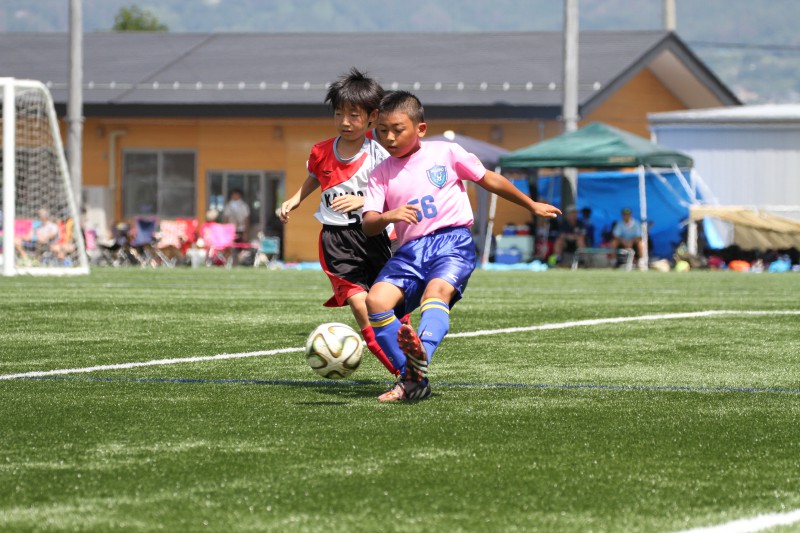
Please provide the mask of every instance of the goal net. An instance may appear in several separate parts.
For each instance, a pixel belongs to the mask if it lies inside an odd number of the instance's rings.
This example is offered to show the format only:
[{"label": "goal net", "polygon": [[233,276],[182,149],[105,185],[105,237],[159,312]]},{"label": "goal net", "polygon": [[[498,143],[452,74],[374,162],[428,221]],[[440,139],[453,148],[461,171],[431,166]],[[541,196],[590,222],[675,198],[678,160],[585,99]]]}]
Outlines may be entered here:
[{"label": "goal net", "polygon": [[0,78],[0,118],[2,122],[2,165],[2,178],[0,185],[2,196],[1,238],[2,250],[2,274],[8,276],[19,274],[46,275],[85,274],[89,269],[82,231],[65,158],[53,102],[48,90],[41,82]]}]

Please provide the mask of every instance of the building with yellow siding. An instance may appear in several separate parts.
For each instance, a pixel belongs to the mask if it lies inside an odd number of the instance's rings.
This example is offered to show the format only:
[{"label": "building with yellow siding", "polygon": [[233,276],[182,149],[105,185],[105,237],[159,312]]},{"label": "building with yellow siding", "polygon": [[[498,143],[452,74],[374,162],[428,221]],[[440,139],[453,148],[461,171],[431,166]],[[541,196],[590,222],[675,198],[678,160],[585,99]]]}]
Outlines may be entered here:
[{"label": "building with yellow siding", "polygon": [[[449,130],[512,150],[561,134],[562,70],[562,36],[560,32],[525,33],[247,34],[96,33],[84,35],[83,203],[89,215],[87,225],[103,232],[114,222],[148,214],[164,219],[187,217],[204,221],[218,211],[231,188],[242,188],[252,211],[252,233],[281,236],[284,260],[316,260],[318,224],[312,215],[316,207],[316,196],[309,198],[284,228],[273,213],[286,194],[295,191],[306,177],[305,161],[313,144],[334,135],[331,113],[323,104],[326,85],[354,65],[380,81],[386,89],[412,90],[424,103],[431,136]],[[674,33],[656,31],[580,33],[579,77],[580,125],[597,120],[648,137],[647,113],[735,105],[740,102]],[[68,69],[67,34],[1,34],[0,39],[0,66],[3,76],[41,80],[50,86],[60,118],[66,114]],[[526,211],[501,201],[494,226],[499,229],[507,222],[525,223],[530,218]]]}]

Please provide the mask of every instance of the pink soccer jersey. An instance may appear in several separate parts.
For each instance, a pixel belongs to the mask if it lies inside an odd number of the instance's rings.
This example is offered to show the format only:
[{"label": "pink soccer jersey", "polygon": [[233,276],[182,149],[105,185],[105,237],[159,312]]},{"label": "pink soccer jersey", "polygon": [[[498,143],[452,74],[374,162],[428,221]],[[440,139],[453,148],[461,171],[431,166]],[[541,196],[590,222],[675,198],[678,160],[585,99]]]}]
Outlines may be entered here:
[{"label": "pink soccer jersey", "polygon": [[400,245],[446,227],[469,226],[473,223],[473,213],[463,180],[478,181],[484,177],[486,169],[475,155],[468,153],[458,144],[441,141],[422,142],[420,150],[405,158],[389,157],[374,169],[370,178],[363,211],[385,212],[406,204],[415,204],[422,210],[418,215],[418,224],[414,225],[401,222],[394,224]]}]

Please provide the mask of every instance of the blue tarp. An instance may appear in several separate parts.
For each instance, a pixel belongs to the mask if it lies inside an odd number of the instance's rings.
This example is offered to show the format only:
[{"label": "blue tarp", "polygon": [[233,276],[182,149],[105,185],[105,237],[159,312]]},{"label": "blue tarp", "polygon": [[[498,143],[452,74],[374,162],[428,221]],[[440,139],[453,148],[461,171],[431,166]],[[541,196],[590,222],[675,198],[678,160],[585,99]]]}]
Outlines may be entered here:
[{"label": "blue tarp", "polygon": [[[614,223],[621,218],[621,210],[625,207],[631,208],[636,219],[640,221],[639,176],[638,172],[605,171],[579,173],[577,187],[578,195],[576,205],[578,209],[588,207],[592,209],[591,221],[595,228],[595,243],[601,243],[603,231],[610,231]],[[671,258],[676,245],[681,241],[681,233],[689,215],[689,196],[676,175],[672,171],[660,173],[666,184],[653,172],[646,173],[646,188],[648,219],[653,256]],[[538,177],[538,194],[540,199],[561,207],[561,176],[556,176]]]}]

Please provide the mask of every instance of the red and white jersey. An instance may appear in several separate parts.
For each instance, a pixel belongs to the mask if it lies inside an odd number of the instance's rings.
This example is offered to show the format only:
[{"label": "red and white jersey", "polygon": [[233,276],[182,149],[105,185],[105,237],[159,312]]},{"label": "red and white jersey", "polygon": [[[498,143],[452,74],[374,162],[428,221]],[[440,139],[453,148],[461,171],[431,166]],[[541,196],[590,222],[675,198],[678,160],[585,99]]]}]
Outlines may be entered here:
[{"label": "red and white jersey", "polygon": [[389,155],[380,144],[367,136],[358,154],[349,159],[340,158],[337,149],[338,137],[315,144],[308,159],[307,164],[309,174],[319,181],[322,189],[319,207],[314,217],[322,223],[327,225],[344,226],[361,223],[362,209],[345,214],[334,211],[331,207],[331,203],[335,197],[347,194],[366,196],[367,184],[371,171]]}]

